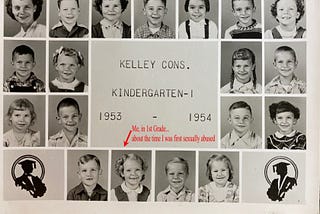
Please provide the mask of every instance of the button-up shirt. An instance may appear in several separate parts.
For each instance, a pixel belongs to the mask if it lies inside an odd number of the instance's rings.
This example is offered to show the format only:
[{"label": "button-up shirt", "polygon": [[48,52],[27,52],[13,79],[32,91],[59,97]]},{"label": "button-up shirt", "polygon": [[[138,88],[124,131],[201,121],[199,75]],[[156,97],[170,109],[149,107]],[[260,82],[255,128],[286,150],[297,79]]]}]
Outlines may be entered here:
[{"label": "button-up shirt", "polygon": [[51,37],[62,38],[79,38],[88,37],[88,34],[89,32],[86,26],[84,25],[79,24],[78,26],[77,22],[72,28],[70,32],[68,29],[61,23],[63,22],[59,22],[59,23],[52,27],[52,28],[49,33],[50,38]]},{"label": "button-up shirt", "polygon": [[236,134],[234,130],[232,130],[231,134],[230,132],[221,139],[221,147],[224,148],[246,149],[254,149],[261,148],[262,146],[262,142],[261,137],[256,134],[252,131],[248,131],[246,134],[241,137],[240,137]]},{"label": "button-up shirt", "polygon": [[34,21],[29,27],[26,32],[25,30],[24,32],[24,28],[23,30],[22,26],[20,32],[15,35],[14,37],[46,37],[46,26],[41,24],[38,24],[37,21]]},{"label": "button-up shirt", "polygon": [[87,191],[82,183],[80,183],[80,184],[69,191],[67,196],[67,200],[77,200],[96,201],[107,201],[107,198],[108,194],[106,190],[102,188],[99,184],[96,184],[95,188],[94,188],[92,193],[90,197],[87,192]]},{"label": "button-up shirt", "polygon": [[294,75],[291,81],[288,85],[284,85],[282,84],[280,79],[280,75],[279,75],[274,78],[266,85],[266,90],[265,88],[266,93],[283,94],[302,94],[306,93],[306,86],[305,82],[299,79]]},{"label": "button-up shirt", "polygon": [[185,187],[181,190],[178,194],[171,189],[169,185],[165,190],[161,191],[157,196],[157,201],[166,202],[193,202],[194,200],[194,195],[191,190],[190,190]]},{"label": "button-up shirt", "polygon": [[56,147],[87,147],[87,136],[80,133],[79,130],[78,130],[76,135],[74,137],[70,143],[63,130],[61,130],[56,134],[54,135],[49,138],[49,146]]}]

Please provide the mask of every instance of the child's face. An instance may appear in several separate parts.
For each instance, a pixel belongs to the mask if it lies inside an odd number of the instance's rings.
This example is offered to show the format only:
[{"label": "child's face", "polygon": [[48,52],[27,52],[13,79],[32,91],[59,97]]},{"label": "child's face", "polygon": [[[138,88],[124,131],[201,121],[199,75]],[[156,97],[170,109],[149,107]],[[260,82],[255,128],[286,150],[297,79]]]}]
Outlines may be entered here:
[{"label": "child's face", "polygon": [[284,112],[276,114],[276,118],[274,119],[274,123],[278,126],[280,133],[285,134],[289,134],[293,131],[293,127],[296,123],[297,121],[298,120],[294,118],[294,114],[291,112]]},{"label": "child's face", "polygon": [[31,114],[29,109],[24,109],[26,110],[14,110],[10,118],[9,119],[11,122],[13,130],[20,133],[25,133],[30,126],[32,118],[31,119]]},{"label": "child's face", "polygon": [[255,68],[255,64],[252,64],[251,60],[235,60],[232,67],[233,71],[234,71],[235,77],[238,81],[242,83],[246,83],[250,81],[252,76],[252,72],[253,72]]},{"label": "child's face", "polygon": [[211,176],[214,183],[219,187],[224,187],[226,184],[228,180],[230,175],[228,166],[227,165],[224,161],[213,161],[211,165]]},{"label": "child's face", "polygon": [[178,163],[169,163],[167,169],[167,177],[170,187],[176,192],[178,192],[184,187],[186,180],[188,176],[185,170],[185,168],[184,164]]},{"label": "child's face", "polygon": [[12,13],[13,13],[16,20],[21,24],[26,25],[30,25],[33,23],[34,19],[34,12],[35,12],[37,8],[35,4],[34,6],[32,0],[12,0]]},{"label": "child's face", "polygon": [[66,107],[61,107],[59,110],[59,117],[58,115],[59,124],[61,124],[63,129],[64,130],[68,132],[74,133],[77,131],[79,124],[81,120],[81,115],[74,106],[64,106]]},{"label": "child's face", "polygon": [[243,136],[245,134],[250,130],[250,126],[253,120],[252,115],[251,115],[249,110],[245,108],[238,108],[230,111],[229,116],[229,122],[233,129],[239,136]]},{"label": "child's face", "polygon": [[15,54],[13,58],[12,66],[18,77],[19,78],[23,79],[27,79],[30,75],[33,70],[34,66],[35,68],[35,63],[33,58],[31,54],[26,54],[18,55],[20,54]]},{"label": "child's face", "polygon": [[282,52],[278,52],[275,56],[274,65],[276,71],[283,77],[288,78],[292,78],[292,77],[297,66],[297,62],[295,61],[294,57],[290,52],[286,51],[280,51]]},{"label": "child's face", "polygon": [[296,25],[296,20],[299,18],[300,14],[297,10],[296,0],[280,0],[277,4],[277,14],[276,18],[279,22],[282,25],[287,26]]},{"label": "child's face", "polygon": [[103,17],[107,20],[111,22],[115,22],[119,20],[122,12],[122,8],[121,5],[120,0],[103,0],[101,7]]},{"label": "child's face", "polygon": [[156,28],[161,26],[161,24],[167,11],[167,9],[164,4],[161,0],[149,0],[147,4],[145,6],[143,12],[144,10],[144,14],[146,17],[150,28],[151,27]]},{"label": "child's face", "polygon": [[79,165],[79,169],[78,174],[79,178],[84,186],[92,186],[97,184],[99,179],[99,175],[101,174],[101,170],[100,170],[98,165],[95,160],[91,160],[86,163],[82,164]]},{"label": "child's face", "polygon": [[255,12],[255,8],[253,6],[251,1],[249,0],[237,0],[233,2],[233,13],[236,18],[242,26],[246,27],[252,24],[253,14]]},{"label": "child's face", "polygon": [[64,0],[62,1],[61,2],[59,12],[59,16],[62,22],[69,25],[73,25],[76,23],[80,13],[80,9],[78,6],[76,1],[74,0]]},{"label": "child's face", "polygon": [[188,12],[189,16],[192,21],[197,22],[201,21],[201,20],[205,19],[206,11],[206,9],[205,4],[203,0],[191,0],[189,1]]},{"label": "child's face", "polygon": [[64,54],[60,54],[62,55],[59,55],[56,65],[56,69],[58,72],[58,77],[61,82],[65,82],[69,83],[75,80],[75,76],[80,67],[77,60],[75,56],[67,56]]},{"label": "child's face", "polygon": [[125,161],[123,167],[124,167],[123,172],[121,175],[123,177],[128,188],[136,189],[140,183],[144,174],[144,172],[140,163],[135,160],[133,160],[129,159]]}]

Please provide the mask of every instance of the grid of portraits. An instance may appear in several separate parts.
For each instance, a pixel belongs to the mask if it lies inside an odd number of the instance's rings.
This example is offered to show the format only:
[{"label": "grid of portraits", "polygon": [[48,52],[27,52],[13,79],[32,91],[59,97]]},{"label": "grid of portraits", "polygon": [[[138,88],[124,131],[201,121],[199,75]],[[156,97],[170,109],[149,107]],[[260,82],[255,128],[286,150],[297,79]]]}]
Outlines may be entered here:
[{"label": "grid of portraits", "polygon": [[[36,0],[4,0],[4,17],[3,30],[4,34],[3,51],[3,126],[4,180],[10,180],[10,188],[5,188],[4,200],[28,200],[34,198],[46,200],[161,201],[259,203],[286,203],[297,204],[305,202],[305,151],[308,147],[306,134],[307,114],[307,75],[305,2],[301,0],[188,0],[184,1],[144,0],[129,1],[125,0],[61,0],[56,1]],[[218,79],[211,82],[221,89],[217,94],[219,122],[217,145],[215,150],[208,151],[195,145],[189,146],[184,150],[171,150],[157,149],[143,150],[95,148],[90,141],[91,77],[95,73],[91,69],[91,42],[96,40],[136,42],[145,39],[182,42],[190,41],[217,43],[220,63],[212,72],[218,72]],[[40,147],[41,149],[27,148],[23,150],[17,147]],[[250,189],[250,185],[259,187]],[[52,180],[55,174],[59,176]]]}]

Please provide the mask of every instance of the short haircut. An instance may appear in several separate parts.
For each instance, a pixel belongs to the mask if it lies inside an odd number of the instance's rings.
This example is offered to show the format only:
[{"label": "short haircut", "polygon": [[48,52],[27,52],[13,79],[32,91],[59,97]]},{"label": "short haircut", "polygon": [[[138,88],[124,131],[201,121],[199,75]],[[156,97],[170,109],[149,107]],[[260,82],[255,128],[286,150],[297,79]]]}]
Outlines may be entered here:
[{"label": "short haircut", "polygon": [[78,103],[75,99],[71,98],[65,98],[63,99],[58,103],[57,108],[57,113],[59,116],[59,110],[64,107],[68,107],[73,106],[78,112],[79,115],[80,113],[80,108]]},{"label": "short haircut", "polygon": [[9,125],[11,125],[11,123],[10,118],[15,110],[20,111],[29,110],[31,115],[31,120],[30,125],[33,125],[36,118],[36,114],[35,112],[34,105],[28,99],[24,98],[20,98],[15,100],[10,104],[10,105],[7,112],[7,116],[9,120]]},{"label": "short haircut", "polygon": [[288,52],[293,56],[295,63],[297,60],[297,59],[295,51],[293,48],[286,46],[282,46],[278,47],[275,51],[274,62],[276,59],[276,55],[280,52]]},{"label": "short haircut", "polygon": [[78,166],[80,166],[80,164],[83,164],[87,163],[92,160],[96,162],[98,166],[99,170],[101,166],[100,164],[100,160],[95,155],[89,154],[84,154],[86,155],[82,155],[79,159],[78,162]]},{"label": "short haircut", "polygon": [[[255,65],[255,54],[250,49],[246,48],[241,48],[235,51],[234,52],[232,56],[232,66],[233,66],[235,61],[238,60],[250,60],[253,66],[254,65]],[[256,74],[256,65],[253,70],[252,73],[252,79],[254,90],[256,87],[256,83],[257,79]],[[230,82],[230,88],[233,89],[233,87],[235,76],[233,69],[232,69],[231,73]]]},{"label": "short haircut", "polygon": [[277,119],[276,118],[276,115],[280,113],[287,112],[292,112],[294,116],[295,119],[299,119],[300,117],[300,112],[299,108],[296,107],[289,102],[285,101],[281,101],[277,103],[272,103],[269,107],[270,118],[273,120]]},{"label": "short haircut", "polygon": [[[305,12],[304,5],[304,0],[295,0],[297,6],[297,10],[300,14],[300,16],[296,19],[296,23],[301,19]],[[271,6],[271,13],[273,17],[274,15],[274,18],[278,21],[276,17],[277,17],[277,3],[281,0],[275,0],[275,1]]]},{"label": "short haircut", "polygon": [[178,163],[184,165],[184,168],[187,175],[189,175],[189,166],[188,162],[184,159],[180,157],[174,157],[174,158],[170,160],[166,163],[165,170],[166,175],[168,171],[168,165],[174,163]]},{"label": "short haircut", "polygon": [[[161,1],[164,5],[166,8],[167,1],[165,0],[161,0]],[[143,0],[144,6],[146,6],[146,4],[150,1],[148,0]]]},{"label": "short haircut", "polygon": [[249,111],[252,116],[252,110],[250,106],[250,105],[243,101],[240,101],[236,102],[230,105],[229,109],[229,113],[233,110],[235,109],[244,108],[248,110],[249,110]]},{"label": "short haircut", "polygon": [[[95,4],[94,3],[94,7],[96,10],[97,11],[102,15],[102,10],[101,8],[103,0],[94,0]],[[122,8],[122,12],[126,9],[129,2],[128,0],[120,0],[121,8]]]},{"label": "short haircut", "polygon": [[[115,166],[115,171],[117,175],[119,175],[124,181],[124,177],[120,174],[124,173],[124,163],[128,160],[133,160],[137,162],[141,165],[141,167],[144,172],[146,171],[148,167],[144,160],[138,155],[133,153],[128,153],[130,154],[124,154],[116,161]],[[145,177],[145,175],[143,175],[141,181],[143,181]]]},{"label": "short haircut", "polygon": [[250,1],[253,7],[254,8],[255,8],[255,4],[254,0],[231,0],[232,9],[234,9],[234,2],[237,1]]},{"label": "short haircut", "polygon": [[[206,10],[206,12],[209,12],[210,10],[210,4],[209,0],[201,0],[204,2]],[[186,0],[185,3],[184,8],[186,12],[188,12],[188,8],[189,6],[190,0]]]},{"label": "short haircut", "polygon": [[206,165],[207,167],[206,174],[211,182],[212,181],[213,181],[211,172],[212,170],[212,163],[215,161],[220,161],[224,162],[227,166],[229,170],[229,176],[228,181],[231,181],[233,178],[233,167],[231,162],[229,158],[225,155],[217,153],[215,153],[211,155],[211,156],[208,160]]},{"label": "short haircut", "polygon": [[58,61],[59,56],[63,54],[66,56],[73,57],[75,58],[77,62],[80,66],[84,66],[84,58],[80,51],[74,50],[76,49],[61,46],[60,48],[56,50],[53,56],[53,63],[55,66]]},{"label": "short haircut", "polygon": [[34,52],[29,46],[25,45],[20,45],[18,46],[13,50],[12,55],[12,61],[14,60],[15,54],[19,55],[23,55],[30,54],[32,57],[34,62],[34,56],[35,56]]},{"label": "short haircut", "polygon": [[[57,0],[57,4],[59,9],[60,9],[61,3],[61,2],[65,0]],[[79,0],[73,0],[76,1],[78,8],[80,7],[79,2]]]},{"label": "short haircut", "polygon": [[[33,14],[33,19],[36,20],[38,19],[40,15],[42,10],[43,0],[32,0],[33,5],[36,6],[36,10]],[[6,0],[5,7],[6,5],[7,10],[7,14],[14,20],[16,20],[14,14],[12,12],[12,0]]]}]

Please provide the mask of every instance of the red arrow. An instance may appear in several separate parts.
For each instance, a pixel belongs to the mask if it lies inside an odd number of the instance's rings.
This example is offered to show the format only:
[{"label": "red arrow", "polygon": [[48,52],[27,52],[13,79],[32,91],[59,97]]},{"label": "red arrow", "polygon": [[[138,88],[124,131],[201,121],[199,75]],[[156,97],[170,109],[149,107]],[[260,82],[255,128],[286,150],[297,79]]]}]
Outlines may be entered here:
[{"label": "red arrow", "polygon": [[124,142],[124,147],[125,147],[130,143],[128,141],[132,132],[132,130],[130,130],[126,139]]}]

